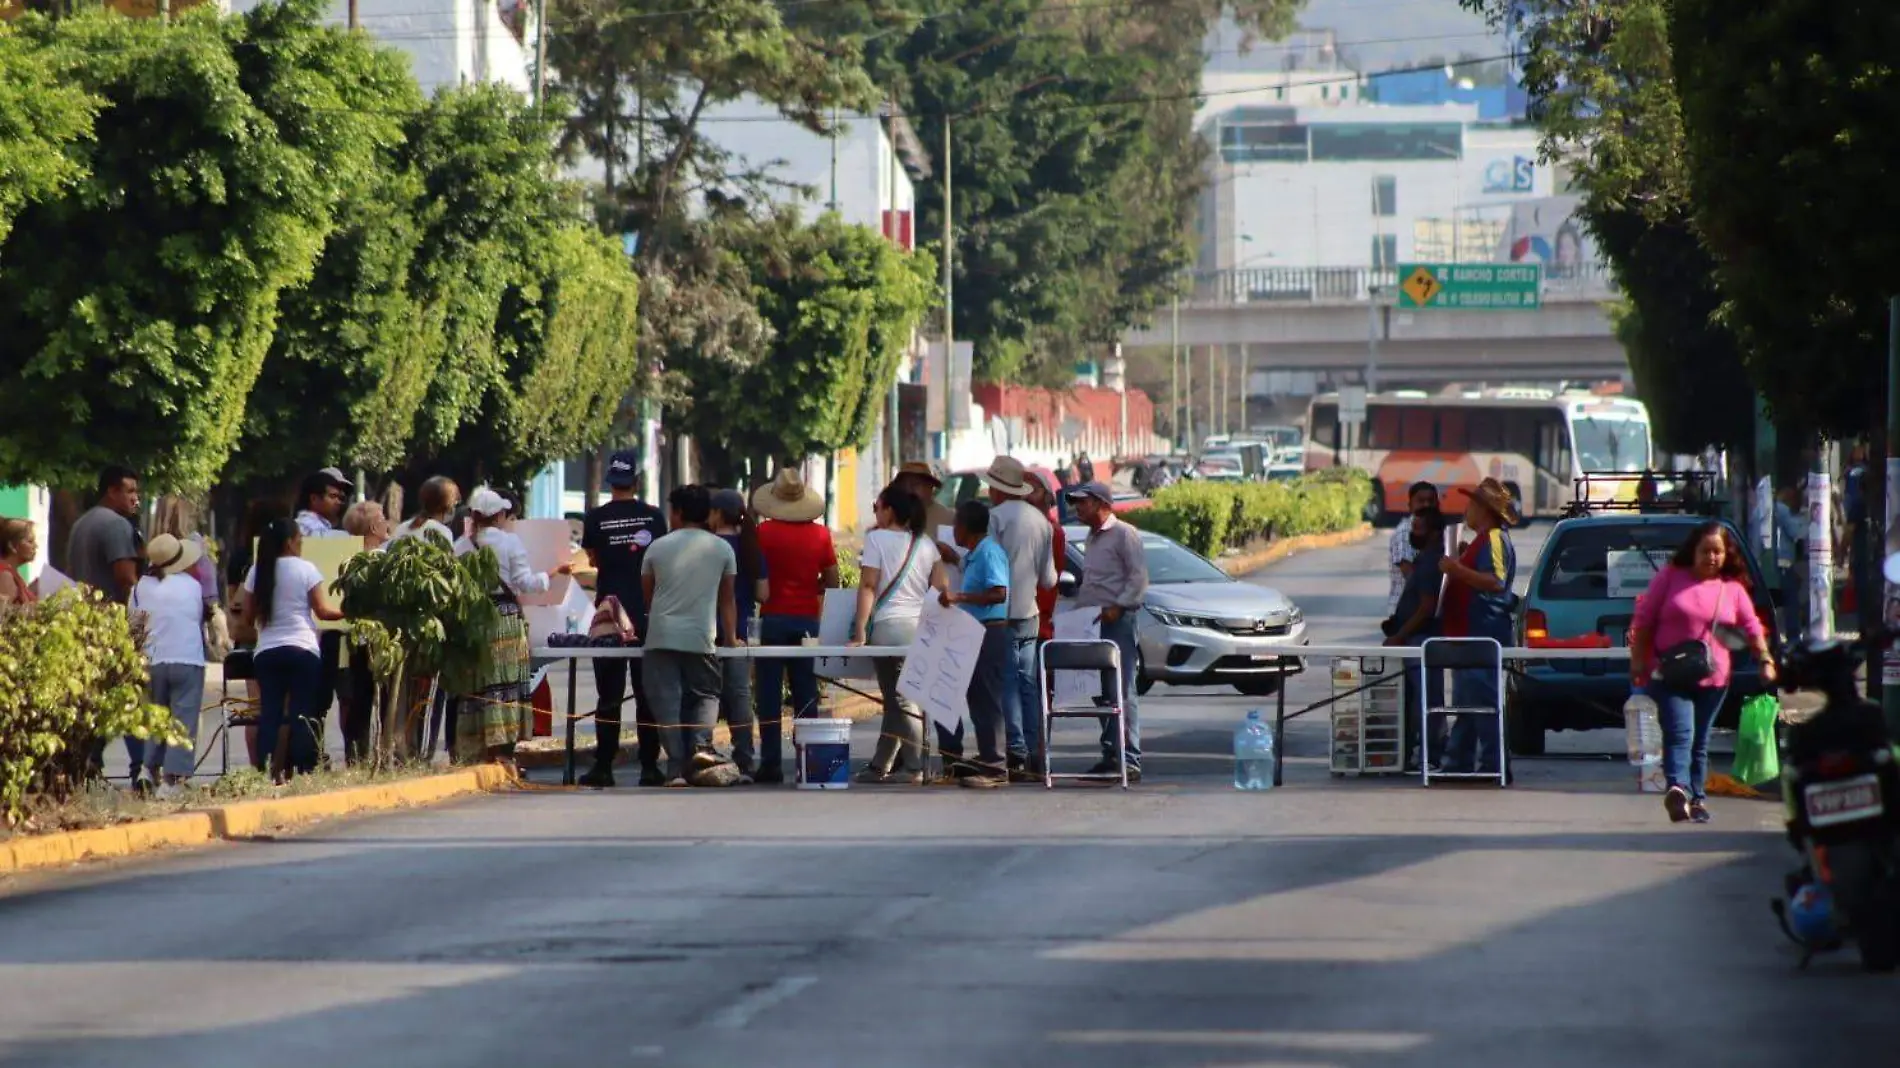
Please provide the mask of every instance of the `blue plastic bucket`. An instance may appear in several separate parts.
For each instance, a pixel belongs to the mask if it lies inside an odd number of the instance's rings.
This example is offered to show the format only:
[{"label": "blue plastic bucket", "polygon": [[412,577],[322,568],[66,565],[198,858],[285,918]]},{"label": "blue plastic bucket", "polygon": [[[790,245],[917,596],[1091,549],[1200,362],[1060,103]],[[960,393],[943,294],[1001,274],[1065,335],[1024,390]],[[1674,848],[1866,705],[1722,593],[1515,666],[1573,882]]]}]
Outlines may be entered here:
[{"label": "blue plastic bucket", "polygon": [[823,790],[848,788],[850,783],[850,748],[849,743],[852,721],[847,719],[801,719],[794,721],[794,738],[797,751],[797,788]]}]

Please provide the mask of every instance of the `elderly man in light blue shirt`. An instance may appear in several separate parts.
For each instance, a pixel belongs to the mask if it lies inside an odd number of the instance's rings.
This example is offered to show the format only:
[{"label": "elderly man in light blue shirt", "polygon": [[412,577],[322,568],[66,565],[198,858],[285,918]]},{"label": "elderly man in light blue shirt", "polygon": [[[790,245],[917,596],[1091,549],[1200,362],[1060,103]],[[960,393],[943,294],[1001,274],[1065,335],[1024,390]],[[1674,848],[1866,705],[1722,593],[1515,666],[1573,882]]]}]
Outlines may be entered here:
[{"label": "elderly man in light blue shirt", "polygon": [[[1114,516],[1112,491],[1101,482],[1085,482],[1066,491],[1079,518],[1090,530],[1075,602],[1078,608],[1098,608],[1101,636],[1115,643],[1119,649],[1126,735],[1127,776],[1130,782],[1140,781],[1141,773],[1135,672],[1137,661],[1137,619],[1148,585],[1148,569],[1139,531]],[[1122,769],[1118,766],[1113,720],[1104,721],[1102,743],[1104,758],[1090,770],[1092,775],[1119,777]]]}]

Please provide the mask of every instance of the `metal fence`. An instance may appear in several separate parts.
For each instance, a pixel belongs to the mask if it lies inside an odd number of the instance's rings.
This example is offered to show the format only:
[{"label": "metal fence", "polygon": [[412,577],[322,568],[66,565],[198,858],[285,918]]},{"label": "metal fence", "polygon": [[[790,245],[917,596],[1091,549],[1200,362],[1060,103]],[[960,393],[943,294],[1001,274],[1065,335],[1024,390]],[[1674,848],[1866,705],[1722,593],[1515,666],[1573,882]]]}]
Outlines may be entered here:
[{"label": "metal fence", "polygon": [[[1375,292],[1388,301],[1398,285],[1397,268],[1347,267],[1258,267],[1193,272],[1186,297],[1189,303],[1208,305],[1255,303],[1353,303],[1370,301]],[[1615,289],[1608,268],[1592,264],[1563,267],[1544,266],[1543,291],[1545,299],[1601,299],[1614,295]]]}]

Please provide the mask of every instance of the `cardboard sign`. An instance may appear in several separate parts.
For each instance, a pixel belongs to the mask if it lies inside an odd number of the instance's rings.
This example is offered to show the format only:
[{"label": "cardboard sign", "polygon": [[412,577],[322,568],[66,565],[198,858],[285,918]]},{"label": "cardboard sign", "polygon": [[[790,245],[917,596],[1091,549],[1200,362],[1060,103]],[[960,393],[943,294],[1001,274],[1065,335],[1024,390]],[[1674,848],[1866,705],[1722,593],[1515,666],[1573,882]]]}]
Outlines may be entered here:
[{"label": "cardboard sign", "polygon": [[[1077,707],[1091,705],[1094,698],[1101,695],[1101,678],[1099,672],[1069,670],[1055,672],[1051,696],[1051,707]],[[1056,613],[1052,618],[1053,638],[1057,640],[1091,640],[1100,638],[1099,608],[1083,608]]]},{"label": "cardboard sign", "polygon": [[967,712],[967,690],[976,667],[984,635],[984,626],[959,608],[944,608],[936,600],[926,600],[920,615],[918,632],[898,681],[898,693],[922,707],[931,722],[953,731]]},{"label": "cardboard sign", "polygon": [[[365,551],[364,541],[360,536],[341,535],[322,537],[304,537],[301,556],[316,567],[322,577],[322,587],[326,596],[336,602],[336,596],[330,588],[337,579],[345,562]],[[321,631],[343,631],[349,629],[347,620],[317,622],[317,629]],[[347,606],[338,603],[338,607],[347,610]]]},{"label": "cardboard sign", "polygon": [[[826,590],[821,613],[818,644],[824,646],[845,646],[851,638],[851,625],[854,620],[859,591],[855,588]],[[850,657],[823,657],[818,659],[815,671],[821,676],[834,679],[850,678],[865,679],[875,678],[871,657],[854,656]]]},{"label": "cardboard sign", "polygon": [[[514,522],[513,532],[522,542],[527,551],[529,567],[535,572],[548,573],[571,561],[572,553],[569,523],[564,519],[524,519]],[[517,599],[523,606],[559,606],[565,601],[568,589],[574,584],[570,576],[552,575],[548,590],[542,593],[517,593]]]}]

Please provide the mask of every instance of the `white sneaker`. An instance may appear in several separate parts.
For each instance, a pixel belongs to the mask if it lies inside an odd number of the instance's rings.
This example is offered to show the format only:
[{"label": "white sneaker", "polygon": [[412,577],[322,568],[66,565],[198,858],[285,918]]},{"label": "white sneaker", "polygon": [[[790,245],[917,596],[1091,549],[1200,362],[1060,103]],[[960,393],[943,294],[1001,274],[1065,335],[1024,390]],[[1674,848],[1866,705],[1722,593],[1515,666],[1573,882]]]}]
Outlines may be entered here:
[{"label": "white sneaker", "polygon": [[185,788],[181,784],[168,782],[158,786],[153,795],[155,799],[163,801],[176,799],[184,793]]}]

